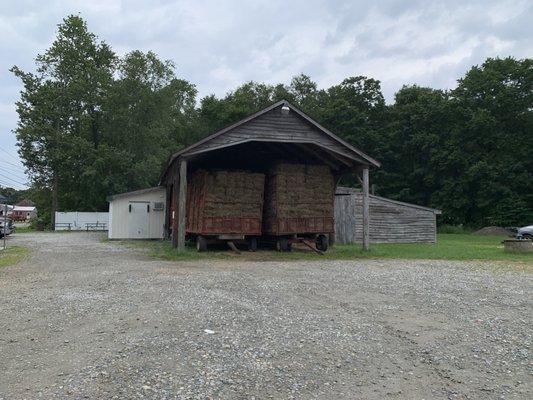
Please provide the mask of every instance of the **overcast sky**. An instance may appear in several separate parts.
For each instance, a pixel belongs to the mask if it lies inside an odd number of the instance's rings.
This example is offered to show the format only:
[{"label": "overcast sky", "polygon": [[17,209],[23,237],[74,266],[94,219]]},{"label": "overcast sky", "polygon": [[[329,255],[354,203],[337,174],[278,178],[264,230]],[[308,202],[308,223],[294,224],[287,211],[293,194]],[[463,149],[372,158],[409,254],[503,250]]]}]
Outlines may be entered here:
[{"label": "overcast sky", "polygon": [[246,1],[102,0],[63,1],[58,0],[0,0],[0,162],[0,185],[23,187],[25,175],[17,155],[13,130],[18,122],[14,104],[22,85],[8,70],[13,64],[32,71],[34,56],[45,51],[55,37],[57,25],[68,13],[80,14],[88,23],[89,29],[121,55],[133,49],[154,50],[161,57],[175,61],[178,76],[195,83],[201,96],[213,93],[219,96],[249,80],[269,83],[288,82],[293,75],[306,73],[322,87],[327,87],[349,76],[364,75],[380,80],[387,101],[392,102],[396,91],[404,84],[415,84],[441,88],[453,88],[457,79],[471,66],[482,63],[487,57],[510,56],[521,58],[533,56],[533,2],[525,0],[469,0],[344,1],[340,0],[270,1],[250,0]]}]

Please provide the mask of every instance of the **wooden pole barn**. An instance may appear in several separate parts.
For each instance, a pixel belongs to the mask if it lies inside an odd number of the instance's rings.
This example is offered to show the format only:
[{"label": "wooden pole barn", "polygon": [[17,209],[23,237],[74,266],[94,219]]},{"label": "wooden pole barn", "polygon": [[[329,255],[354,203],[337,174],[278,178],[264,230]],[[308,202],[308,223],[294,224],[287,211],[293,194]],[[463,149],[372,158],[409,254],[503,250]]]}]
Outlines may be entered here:
[{"label": "wooden pole barn", "polygon": [[379,167],[380,163],[332,133],[295,107],[283,100],[274,104],[223,129],[172,155],[169,159],[161,178],[161,185],[167,186],[167,206],[166,231],[172,238],[173,246],[181,250],[185,249],[186,225],[187,175],[198,169],[237,169],[262,172],[274,162],[283,162],[307,164],[323,164],[329,166],[338,181],[343,175],[356,173],[362,185],[363,197],[363,249],[369,250],[369,168]]}]

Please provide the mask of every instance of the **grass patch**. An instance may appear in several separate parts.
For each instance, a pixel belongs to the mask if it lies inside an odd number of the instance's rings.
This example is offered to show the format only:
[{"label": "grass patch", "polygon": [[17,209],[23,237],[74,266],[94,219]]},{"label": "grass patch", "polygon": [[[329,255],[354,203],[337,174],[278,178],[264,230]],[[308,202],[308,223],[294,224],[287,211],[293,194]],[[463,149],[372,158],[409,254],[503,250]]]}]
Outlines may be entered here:
[{"label": "grass patch", "polygon": [[188,247],[185,251],[179,252],[174,249],[169,241],[127,241],[119,242],[131,247],[139,247],[145,249],[150,256],[167,260],[182,261],[204,260],[208,259],[235,260],[273,261],[286,260],[306,260],[379,258],[398,259],[431,259],[454,260],[475,260],[510,261],[523,262],[533,265],[533,253],[505,253],[501,242],[506,237],[496,236],[482,236],[467,234],[438,234],[438,244],[371,244],[370,252],[364,252],[359,244],[353,245],[337,245],[330,249],[322,256],[304,248],[295,248],[292,252],[282,253],[270,250],[260,250],[256,252],[242,251],[241,255],[223,249],[199,253],[192,247]]},{"label": "grass patch", "polygon": [[23,233],[36,232],[36,230],[35,228],[31,226],[27,226],[21,227],[17,226],[15,229],[14,233]]},{"label": "grass patch", "polygon": [[28,254],[28,249],[23,247],[17,246],[8,246],[6,250],[0,250],[0,268],[10,265],[16,264],[23,260]]}]

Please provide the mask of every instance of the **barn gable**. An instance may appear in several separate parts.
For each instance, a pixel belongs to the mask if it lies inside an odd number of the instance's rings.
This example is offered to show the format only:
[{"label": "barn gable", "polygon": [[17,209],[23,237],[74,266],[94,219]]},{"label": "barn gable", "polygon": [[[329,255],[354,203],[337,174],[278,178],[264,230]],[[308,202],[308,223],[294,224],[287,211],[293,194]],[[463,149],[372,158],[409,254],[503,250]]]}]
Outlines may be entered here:
[{"label": "barn gable", "polygon": [[180,157],[190,157],[210,151],[246,143],[253,142],[294,143],[312,145],[317,146],[332,155],[347,163],[354,162],[358,164],[365,164],[371,166],[379,166],[378,162],[333,134],[296,108],[285,101],[281,101],[236,123],[172,155],[168,165],[172,164],[174,160]]}]

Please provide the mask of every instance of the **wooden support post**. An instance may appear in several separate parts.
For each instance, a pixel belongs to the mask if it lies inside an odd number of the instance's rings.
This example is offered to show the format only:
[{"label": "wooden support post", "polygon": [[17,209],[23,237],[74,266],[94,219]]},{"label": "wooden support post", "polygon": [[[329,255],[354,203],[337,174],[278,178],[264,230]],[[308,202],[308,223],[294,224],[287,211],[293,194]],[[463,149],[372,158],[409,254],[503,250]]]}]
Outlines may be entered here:
[{"label": "wooden support post", "polygon": [[437,216],[435,213],[433,216],[433,220],[434,236],[433,243],[436,244],[437,242],[437,223],[436,218],[437,220]]},{"label": "wooden support post", "polygon": [[369,168],[367,167],[363,169],[362,189],[363,187],[363,199],[362,203],[363,209],[363,250],[369,250],[369,224],[370,220],[369,207]]},{"label": "wooden support post", "polygon": [[186,210],[187,186],[187,161],[183,159],[180,163],[179,178],[178,210],[178,228],[176,233],[177,235],[177,248],[180,252],[185,249]]},{"label": "wooden support post", "polygon": [[172,221],[170,207],[172,200],[172,196],[171,185],[165,182],[165,213],[164,232],[164,236],[166,239],[170,238],[170,234]]},{"label": "wooden support post", "polygon": [[178,229],[178,208],[179,186],[179,173],[173,177],[172,184],[172,189],[171,198],[172,204],[171,206],[172,210],[170,216],[171,220],[170,225],[171,223],[171,229],[172,245],[175,249],[178,245],[178,233],[177,235]]}]

